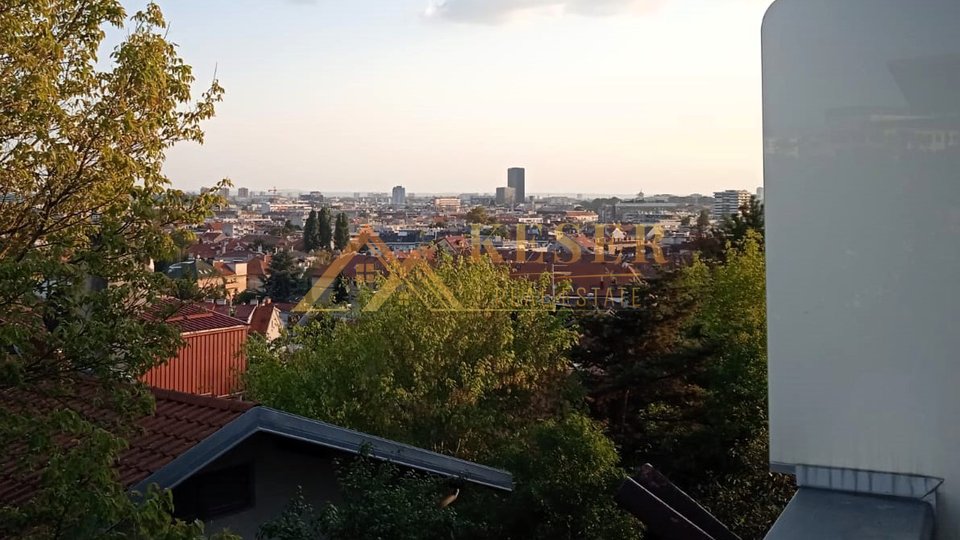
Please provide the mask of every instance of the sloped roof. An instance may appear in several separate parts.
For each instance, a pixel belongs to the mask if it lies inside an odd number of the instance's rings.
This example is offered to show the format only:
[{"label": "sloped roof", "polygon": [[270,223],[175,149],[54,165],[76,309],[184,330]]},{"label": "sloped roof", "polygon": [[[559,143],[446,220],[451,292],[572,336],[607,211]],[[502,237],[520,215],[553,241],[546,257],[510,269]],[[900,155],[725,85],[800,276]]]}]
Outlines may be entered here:
[{"label": "sloped roof", "polygon": [[140,424],[144,431],[143,435],[130,441],[130,446],[120,457],[118,468],[121,480],[125,486],[130,487],[156,472],[187,450],[225,426],[256,405],[250,402],[199,396],[153,388],[152,392],[156,400],[156,414],[143,419]]},{"label": "sloped roof", "polygon": [[258,306],[247,306],[254,308],[248,320],[251,331],[262,335],[266,335],[272,318],[276,309],[272,303]]},{"label": "sloped roof", "polygon": [[195,304],[187,304],[180,307],[172,316],[165,318],[166,322],[177,326],[182,334],[211,331],[246,326],[245,321],[207,309]]},{"label": "sloped roof", "polygon": [[172,265],[167,269],[166,274],[173,279],[190,279],[195,281],[199,279],[206,278],[215,277],[219,275],[216,269],[211,265],[201,260],[193,260],[177,263]]},{"label": "sloped roof", "polygon": [[[255,406],[255,403],[198,396],[165,390],[151,389],[156,401],[156,413],[137,422],[142,431],[140,435],[131,439],[128,448],[120,454],[116,470],[123,485],[129,488],[160,470],[185,451],[219,430]],[[109,422],[111,416],[106,409],[98,409],[94,403],[99,395],[97,385],[91,379],[77,383],[66,396],[58,398],[46,398],[34,395],[27,397],[20,391],[10,390],[0,394],[0,404],[6,407],[18,407],[27,402],[32,406],[69,408],[97,422]],[[6,451],[0,458],[0,504],[18,504],[30,498],[37,488],[38,473],[14,474],[16,467],[14,454]]]}]

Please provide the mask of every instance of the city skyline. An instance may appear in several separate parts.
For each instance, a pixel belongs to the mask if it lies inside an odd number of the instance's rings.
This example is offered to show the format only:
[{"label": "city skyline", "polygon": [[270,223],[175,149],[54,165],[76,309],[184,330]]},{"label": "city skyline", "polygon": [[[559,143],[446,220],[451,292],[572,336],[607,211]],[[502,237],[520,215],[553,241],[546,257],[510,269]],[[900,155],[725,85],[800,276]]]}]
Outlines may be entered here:
[{"label": "city skyline", "polygon": [[[384,191],[400,183],[413,193],[492,191],[503,183],[503,170],[515,166],[527,168],[532,193],[576,193],[586,190],[601,193],[670,192],[705,193],[732,188],[752,189],[761,183],[759,28],[768,0],[648,0],[644,1],[520,0],[389,0],[344,3],[327,0],[209,1],[160,0],[171,27],[168,35],[195,70],[198,92],[216,75],[227,91],[214,119],[206,124],[205,146],[185,145],[171,149],[165,171],[176,187],[193,190],[224,177],[252,190],[278,190]],[[142,7],[142,2],[124,1],[129,13]]]}]

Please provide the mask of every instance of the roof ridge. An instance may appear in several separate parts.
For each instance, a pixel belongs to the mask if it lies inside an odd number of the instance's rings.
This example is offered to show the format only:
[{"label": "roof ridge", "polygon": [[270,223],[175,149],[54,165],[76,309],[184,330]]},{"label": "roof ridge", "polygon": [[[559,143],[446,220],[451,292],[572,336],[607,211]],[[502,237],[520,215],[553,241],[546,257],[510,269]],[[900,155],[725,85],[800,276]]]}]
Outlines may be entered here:
[{"label": "roof ridge", "polygon": [[202,406],[222,410],[244,412],[260,405],[250,401],[242,401],[234,399],[221,398],[210,396],[202,396],[153,387],[149,387],[152,394],[159,400],[173,401],[190,405]]}]

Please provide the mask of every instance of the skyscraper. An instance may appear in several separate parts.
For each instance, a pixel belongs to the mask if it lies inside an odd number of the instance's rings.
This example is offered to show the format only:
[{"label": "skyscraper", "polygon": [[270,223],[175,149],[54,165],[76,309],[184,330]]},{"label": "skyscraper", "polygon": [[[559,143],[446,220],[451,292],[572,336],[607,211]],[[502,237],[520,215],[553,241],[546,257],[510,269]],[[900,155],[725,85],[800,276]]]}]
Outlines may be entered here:
[{"label": "skyscraper", "polygon": [[392,205],[397,207],[406,205],[406,189],[402,186],[395,186],[392,190]]},{"label": "skyscraper", "polygon": [[513,207],[516,203],[516,190],[512,187],[498,187],[496,190],[496,204],[500,206],[508,206]]},{"label": "skyscraper", "polygon": [[515,202],[520,203],[526,203],[525,180],[525,168],[510,168],[508,171],[508,187],[515,189]]}]

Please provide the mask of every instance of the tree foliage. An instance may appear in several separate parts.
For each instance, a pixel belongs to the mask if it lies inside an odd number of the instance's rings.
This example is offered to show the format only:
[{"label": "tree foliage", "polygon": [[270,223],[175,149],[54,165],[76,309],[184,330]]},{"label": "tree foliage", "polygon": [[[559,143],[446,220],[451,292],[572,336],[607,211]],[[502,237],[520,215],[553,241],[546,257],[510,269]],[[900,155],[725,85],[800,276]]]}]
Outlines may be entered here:
[{"label": "tree foliage", "polygon": [[304,251],[308,253],[318,250],[321,244],[319,234],[319,220],[316,210],[311,210],[307,219],[304,224],[303,239],[304,247]]},{"label": "tree foliage", "polygon": [[272,256],[269,265],[269,274],[263,285],[263,295],[279,302],[294,302],[299,300],[306,292],[308,285],[307,281],[290,251],[281,250]]},{"label": "tree foliage", "polygon": [[460,515],[454,507],[443,507],[439,504],[444,495],[454,493],[458,488],[444,480],[407,470],[403,471],[394,465],[363,458],[337,463],[337,473],[342,499],[318,510],[306,502],[300,493],[293,499],[278,518],[264,525],[258,533],[258,540],[302,540],[318,538],[333,540],[441,540],[472,537],[485,525],[472,522]]},{"label": "tree foliage", "polygon": [[[613,507],[613,486],[622,476],[613,446],[594,422],[578,414],[582,395],[571,379],[568,353],[577,336],[567,317],[542,304],[550,281],[515,280],[488,259],[442,259],[434,270],[424,265],[391,268],[395,281],[386,278],[373,290],[362,289],[350,320],[333,323],[322,319],[270,344],[259,343],[251,350],[247,389],[254,398],[270,406],[516,472],[517,488],[513,496],[475,493],[456,504],[479,538],[629,538],[637,534],[636,523]],[[377,499],[350,500],[350,515],[368,515]],[[539,501],[536,514],[520,511],[533,501]]]},{"label": "tree foliage", "polygon": [[788,479],[768,473],[767,458],[765,269],[759,234],[749,231],[738,246],[729,245],[721,261],[697,259],[693,265],[645,286],[639,309],[590,317],[582,323],[586,334],[576,357],[584,371],[595,414],[607,421],[609,433],[620,446],[627,464],[633,467],[649,461],[698,498],[745,538],[761,538],[793,492]]},{"label": "tree foliage", "polygon": [[326,207],[322,207],[318,214],[318,240],[320,249],[330,251],[333,239],[333,235],[331,225],[331,217],[329,209]]},{"label": "tree foliage", "polygon": [[477,224],[484,225],[491,224],[493,220],[487,213],[486,208],[481,206],[477,206],[466,212],[465,219],[468,224]]},{"label": "tree foliage", "polygon": [[349,224],[346,215],[343,213],[339,213],[336,218],[335,227],[333,238],[335,249],[342,251],[350,244],[350,235]]},{"label": "tree foliage", "polygon": [[[27,500],[5,501],[0,509],[0,536],[7,538],[196,538],[201,527],[171,520],[168,495],[153,491],[138,503],[129,498],[112,467],[136,419],[150,410],[150,398],[129,382],[177,351],[178,334],[164,323],[160,297],[171,292],[167,278],[146,268],[149,258],[169,255],[180,247],[175,229],[202,220],[216,199],[210,191],[193,198],[171,188],[161,169],[167,149],[180,142],[202,142],[201,122],[212,116],[223,91],[215,81],[197,102],[191,99],[192,72],[165,38],[166,24],[158,7],[152,4],[132,17],[124,40],[114,49],[105,68],[96,63],[106,24],[122,28],[127,16],[117,0],[17,1],[0,6],[0,208],[0,440],[5,455],[4,482],[23,483],[35,489]],[[97,415],[88,405],[98,404]]]},{"label": "tree foliage", "polygon": [[730,243],[736,246],[742,245],[748,238],[752,234],[760,240],[760,247],[765,233],[764,214],[763,205],[756,196],[751,196],[749,202],[741,207],[739,212],[725,218],[716,231],[716,235],[721,244]]}]

